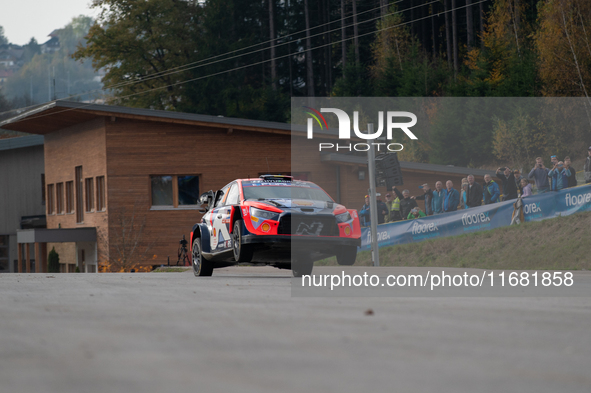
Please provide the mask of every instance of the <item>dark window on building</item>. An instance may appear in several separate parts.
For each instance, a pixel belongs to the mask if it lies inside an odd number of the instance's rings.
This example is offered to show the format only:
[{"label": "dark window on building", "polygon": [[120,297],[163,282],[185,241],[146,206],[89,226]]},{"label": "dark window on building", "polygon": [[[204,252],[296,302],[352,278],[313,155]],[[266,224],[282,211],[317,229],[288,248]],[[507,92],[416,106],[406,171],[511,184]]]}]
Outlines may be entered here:
[{"label": "dark window on building", "polygon": [[96,178],[96,193],[97,211],[103,211],[106,209],[105,198],[105,178],[104,176],[100,176]]},{"label": "dark window on building", "polygon": [[93,212],[94,210],[94,179],[92,178],[86,178],[85,181],[85,211],[88,212]]},{"label": "dark window on building", "polygon": [[151,176],[151,206],[166,206],[176,208],[180,206],[190,206],[198,204],[199,194],[199,175],[161,175],[157,176]]},{"label": "dark window on building", "polygon": [[77,166],[75,169],[75,176],[76,198],[75,208],[76,212],[76,220],[78,223],[82,223],[84,218],[83,207],[84,200],[83,199],[83,185],[82,170],[82,166]]},{"label": "dark window on building", "polygon": [[199,197],[199,177],[192,175],[187,175],[183,176],[177,176],[178,194],[178,205],[196,205]]},{"label": "dark window on building", "polygon": [[10,271],[9,264],[9,236],[7,235],[0,235],[0,272],[8,272]]},{"label": "dark window on building", "polygon": [[151,200],[153,206],[173,206],[173,176],[151,176]]},{"label": "dark window on building", "polygon": [[56,186],[56,205],[57,209],[56,210],[57,214],[63,214],[64,212],[64,184],[62,183],[57,183]]},{"label": "dark window on building", "polygon": [[74,211],[74,186],[73,181],[70,181],[66,182],[66,193],[65,197],[66,201],[66,213],[73,213]]},{"label": "dark window on building", "polygon": [[45,174],[41,174],[42,195],[42,204],[45,205],[46,201],[45,176]]},{"label": "dark window on building", "polygon": [[54,214],[55,209],[54,202],[54,195],[55,197],[54,188],[54,184],[50,184],[48,185],[47,186],[47,205],[46,203],[47,209],[47,214]]}]

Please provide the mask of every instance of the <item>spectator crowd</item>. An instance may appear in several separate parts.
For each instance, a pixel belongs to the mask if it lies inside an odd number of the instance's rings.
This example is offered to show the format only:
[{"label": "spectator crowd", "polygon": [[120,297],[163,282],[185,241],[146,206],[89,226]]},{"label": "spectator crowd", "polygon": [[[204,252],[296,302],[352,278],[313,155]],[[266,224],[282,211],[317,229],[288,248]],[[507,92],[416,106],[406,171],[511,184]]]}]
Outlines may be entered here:
[{"label": "spectator crowd", "polygon": [[[535,194],[531,183],[534,183],[537,194],[577,186],[576,171],[571,165],[571,160],[568,156],[562,161],[558,161],[557,156],[551,156],[552,168],[546,168],[541,157],[536,158],[536,163],[526,177],[517,169],[513,170],[508,167],[501,167],[497,169],[495,175],[499,182],[498,184],[489,173],[484,176],[482,185],[478,183],[472,174],[464,178],[459,191],[455,189],[452,180],[446,181],[445,188],[440,180],[435,183],[435,189],[431,189],[427,183],[419,187],[424,193],[418,196],[411,196],[408,188],[401,191],[395,186],[385,196],[386,202],[377,199],[378,213],[378,224],[412,219],[455,211],[459,208],[466,209],[519,198],[524,198]],[[370,214],[370,197],[366,195],[364,204],[359,214],[362,226],[369,226],[371,221]],[[588,147],[588,154],[584,166],[585,183],[591,183],[591,147]],[[424,201],[424,211],[419,206],[417,201]]]}]

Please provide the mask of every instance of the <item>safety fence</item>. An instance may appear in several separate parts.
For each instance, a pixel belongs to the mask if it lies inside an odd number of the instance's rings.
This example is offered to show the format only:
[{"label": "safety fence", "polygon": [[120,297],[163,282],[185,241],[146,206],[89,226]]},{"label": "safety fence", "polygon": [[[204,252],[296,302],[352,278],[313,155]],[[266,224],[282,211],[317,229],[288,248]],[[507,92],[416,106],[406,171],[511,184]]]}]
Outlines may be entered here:
[{"label": "safety fence", "polygon": [[[507,226],[511,224],[515,200],[512,200],[473,208],[416,219],[378,225],[377,232],[379,247],[415,242],[442,237],[453,236]],[[538,221],[559,216],[566,216],[579,212],[591,210],[591,184],[565,189],[555,192],[548,192],[528,197],[522,199],[524,217],[525,221]],[[362,239],[361,250],[371,249],[371,235],[370,228],[362,228]]]}]

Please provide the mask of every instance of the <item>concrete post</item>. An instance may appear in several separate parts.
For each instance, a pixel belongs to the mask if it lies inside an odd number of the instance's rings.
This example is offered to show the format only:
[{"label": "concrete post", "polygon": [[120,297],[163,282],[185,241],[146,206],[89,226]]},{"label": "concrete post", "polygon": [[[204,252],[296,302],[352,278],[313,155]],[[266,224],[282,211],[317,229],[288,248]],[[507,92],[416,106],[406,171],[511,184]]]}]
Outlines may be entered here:
[{"label": "concrete post", "polygon": [[[368,151],[368,169],[370,188],[369,193],[370,199],[371,237],[372,259],[374,263],[374,266],[379,266],[379,254],[377,234],[378,213],[377,208],[376,182],[375,179],[375,153],[373,144],[370,144],[370,147]],[[374,134],[373,124],[368,124],[368,134]]]}]

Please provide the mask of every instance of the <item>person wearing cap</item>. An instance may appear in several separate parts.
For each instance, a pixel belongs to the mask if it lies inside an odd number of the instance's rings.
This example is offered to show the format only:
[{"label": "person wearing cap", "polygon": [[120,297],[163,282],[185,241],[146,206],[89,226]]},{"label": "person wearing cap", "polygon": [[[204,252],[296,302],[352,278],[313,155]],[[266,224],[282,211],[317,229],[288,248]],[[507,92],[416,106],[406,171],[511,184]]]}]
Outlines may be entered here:
[{"label": "person wearing cap", "polygon": [[432,206],[432,201],[433,193],[427,183],[426,183],[421,186],[418,187],[422,189],[424,193],[424,194],[417,197],[410,197],[416,200],[424,200],[425,208],[425,214],[429,216],[434,214],[433,213]]},{"label": "person wearing cap", "polygon": [[570,175],[568,177],[568,183],[566,187],[568,188],[577,186],[576,174],[576,170],[571,166],[571,160],[569,156],[566,156],[564,160],[564,164],[565,168],[566,169],[570,171]]},{"label": "person wearing cap", "polygon": [[468,209],[469,207],[467,204],[467,192],[469,185],[467,178],[463,178],[462,181],[460,195],[460,205],[461,209]]},{"label": "person wearing cap", "polygon": [[518,193],[518,195],[521,195],[523,191],[521,185],[521,180],[524,179],[524,176],[522,176],[520,171],[519,169],[515,169],[513,172],[515,178],[515,182],[517,187]]},{"label": "person wearing cap", "polygon": [[402,219],[407,219],[409,213],[411,209],[418,206],[415,200],[410,197],[410,191],[407,189],[403,190],[402,193],[393,185],[392,189],[400,200],[400,211]]},{"label": "person wearing cap", "polygon": [[558,191],[568,186],[568,176],[570,176],[570,171],[564,167],[564,164],[561,160],[554,165],[553,169],[548,172],[548,177],[552,179],[552,183],[551,187],[552,191]]},{"label": "person wearing cap", "polygon": [[400,211],[400,201],[398,197],[394,199],[392,193],[387,193],[385,197],[386,197],[387,214],[385,216],[385,222],[395,222],[401,220]]},{"label": "person wearing cap", "polygon": [[371,226],[370,225],[371,220],[370,209],[370,200],[369,195],[365,195],[365,203],[362,207],[361,212],[360,210],[359,216],[361,220],[361,225],[365,227]]},{"label": "person wearing cap", "polygon": [[591,183],[591,145],[588,149],[588,156],[586,159],[584,166],[584,170],[585,182],[587,183]]},{"label": "person wearing cap", "polygon": [[492,178],[488,173],[484,177],[483,196],[484,204],[486,205],[498,202],[500,195],[500,190],[498,185]]},{"label": "person wearing cap", "polygon": [[416,207],[412,209],[407,217],[408,220],[415,219],[428,216],[418,207]]},{"label": "person wearing cap", "polygon": [[503,201],[515,199],[518,197],[514,174],[509,167],[497,168],[496,174],[497,178],[501,179],[503,183]]},{"label": "person wearing cap", "polygon": [[543,193],[549,190],[549,186],[548,175],[549,170],[545,167],[543,161],[541,157],[536,157],[536,164],[529,174],[528,179],[536,181],[535,182],[538,194]]},{"label": "person wearing cap", "polygon": [[[370,199],[369,195],[365,195],[365,203],[362,208],[359,214],[361,221],[362,226],[370,226],[371,222],[370,205]],[[385,204],[379,199],[376,204],[378,210],[377,214],[378,218],[378,224],[384,224],[384,215],[387,214],[387,209]]]}]

